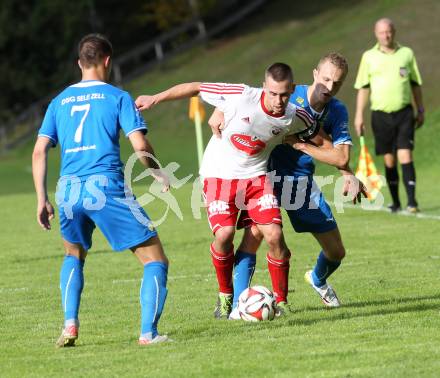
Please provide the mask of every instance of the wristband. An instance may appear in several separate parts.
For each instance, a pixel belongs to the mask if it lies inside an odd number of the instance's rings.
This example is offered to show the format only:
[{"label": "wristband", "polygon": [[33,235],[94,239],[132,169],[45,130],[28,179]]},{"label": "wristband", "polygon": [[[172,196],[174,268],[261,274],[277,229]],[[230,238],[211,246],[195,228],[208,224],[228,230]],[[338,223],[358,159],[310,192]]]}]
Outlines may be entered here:
[{"label": "wristband", "polygon": [[417,110],[419,114],[423,114],[425,111],[424,107],[419,107]]}]

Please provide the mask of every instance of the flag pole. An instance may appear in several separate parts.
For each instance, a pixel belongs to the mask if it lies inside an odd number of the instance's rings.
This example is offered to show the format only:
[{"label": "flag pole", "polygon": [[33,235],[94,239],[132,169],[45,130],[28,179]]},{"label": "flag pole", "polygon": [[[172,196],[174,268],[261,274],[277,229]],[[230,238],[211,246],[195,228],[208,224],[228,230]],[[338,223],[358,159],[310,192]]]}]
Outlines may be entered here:
[{"label": "flag pole", "polygon": [[202,122],[200,113],[198,108],[197,107],[194,117],[196,137],[197,149],[198,163],[200,169],[203,155],[203,144],[202,125],[201,127]]},{"label": "flag pole", "polygon": [[195,125],[196,140],[198,161],[199,169],[202,161],[204,146],[203,146],[202,123],[205,117],[205,111],[203,106],[198,96],[190,97],[189,118],[194,121]]}]

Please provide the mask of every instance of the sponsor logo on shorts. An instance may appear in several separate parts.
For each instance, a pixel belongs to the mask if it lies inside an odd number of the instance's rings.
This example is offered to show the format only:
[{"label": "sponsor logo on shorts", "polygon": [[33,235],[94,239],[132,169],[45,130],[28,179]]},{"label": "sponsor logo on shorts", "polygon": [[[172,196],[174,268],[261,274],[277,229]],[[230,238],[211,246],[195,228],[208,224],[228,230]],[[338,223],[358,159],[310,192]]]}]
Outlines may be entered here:
[{"label": "sponsor logo on shorts", "polygon": [[230,214],[229,210],[229,206],[227,202],[219,200],[216,200],[211,202],[208,206],[209,217],[210,216],[218,215],[221,214]]},{"label": "sponsor logo on shorts", "polygon": [[261,211],[273,208],[279,208],[279,205],[276,197],[272,194],[266,194],[259,198],[257,203],[259,207],[259,211]]}]

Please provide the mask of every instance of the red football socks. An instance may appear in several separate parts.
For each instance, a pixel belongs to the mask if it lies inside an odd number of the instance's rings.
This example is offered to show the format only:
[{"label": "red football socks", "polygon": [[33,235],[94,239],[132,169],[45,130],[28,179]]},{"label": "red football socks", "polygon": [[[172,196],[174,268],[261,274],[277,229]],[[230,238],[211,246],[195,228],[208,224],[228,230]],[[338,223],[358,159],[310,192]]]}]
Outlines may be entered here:
[{"label": "red football socks", "polygon": [[271,277],[273,290],[275,297],[277,303],[282,302],[287,302],[288,288],[288,280],[290,264],[290,251],[287,258],[279,260],[273,258],[267,254],[268,267],[269,271]]},{"label": "red football socks", "polygon": [[226,294],[233,294],[232,274],[234,263],[234,250],[233,246],[229,252],[225,253],[220,253],[214,249],[212,243],[210,249],[213,264],[216,270],[216,273],[219,286],[219,292]]}]

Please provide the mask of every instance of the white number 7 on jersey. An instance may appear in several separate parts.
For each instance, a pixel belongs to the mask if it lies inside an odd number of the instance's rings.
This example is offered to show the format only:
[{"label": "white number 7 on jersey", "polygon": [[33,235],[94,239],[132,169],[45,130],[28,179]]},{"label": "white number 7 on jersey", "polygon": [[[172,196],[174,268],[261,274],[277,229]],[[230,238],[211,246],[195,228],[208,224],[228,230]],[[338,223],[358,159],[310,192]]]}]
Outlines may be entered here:
[{"label": "white number 7 on jersey", "polygon": [[85,112],[74,135],[74,140],[76,143],[80,143],[82,138],[83,125],[88,114],[90,109],[90,104],[88,103],[89,104],[79,105],[73,105],[71,109],[71,115],[72,117],[75,112],[85,111]]}]

